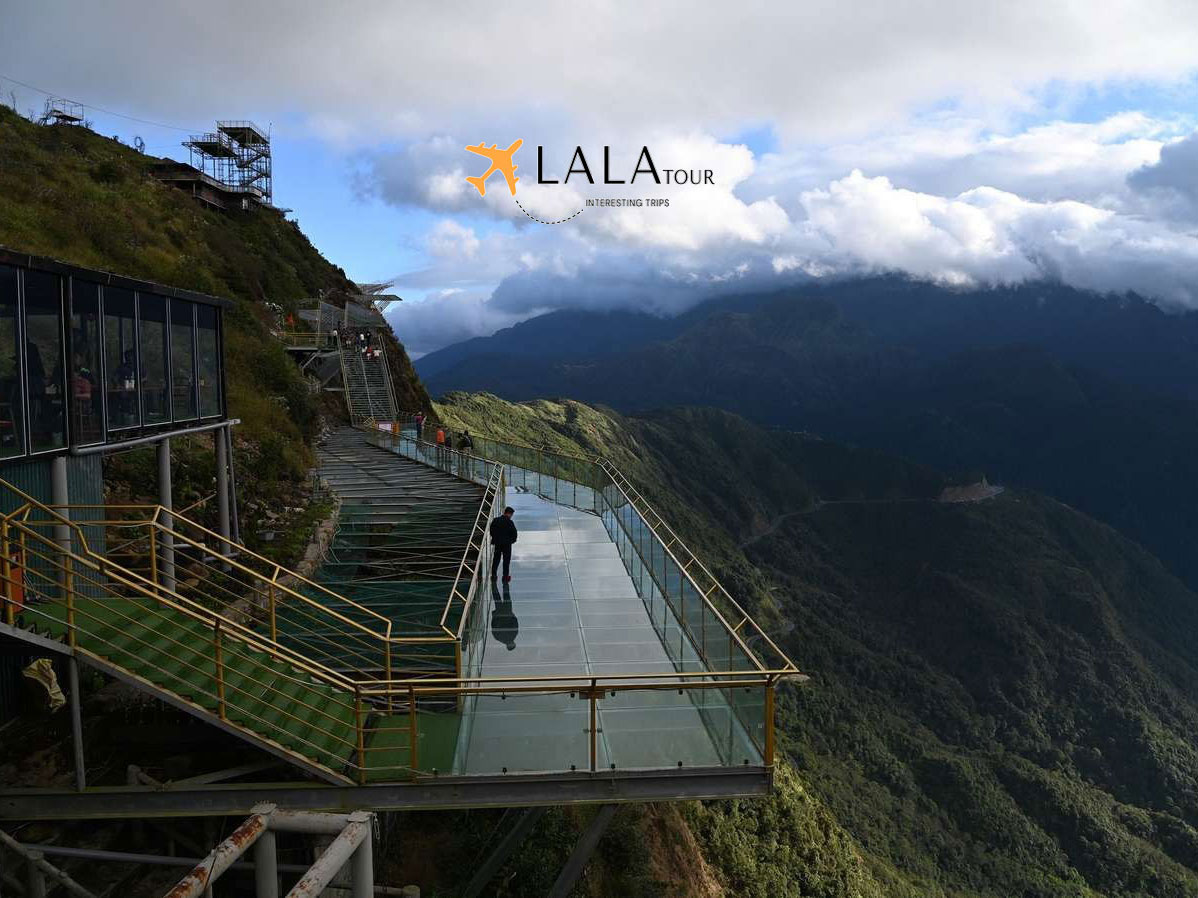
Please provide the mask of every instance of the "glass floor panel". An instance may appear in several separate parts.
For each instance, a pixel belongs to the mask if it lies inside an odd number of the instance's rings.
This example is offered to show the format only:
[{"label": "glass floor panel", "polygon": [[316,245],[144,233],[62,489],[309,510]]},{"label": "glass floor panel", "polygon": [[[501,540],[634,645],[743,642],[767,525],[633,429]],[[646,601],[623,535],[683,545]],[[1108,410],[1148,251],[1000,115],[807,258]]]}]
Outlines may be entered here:
[{"label": "glass floor panel", "polygon": [[[528,676],[540,679],[577,674],[643,674],[657,677],[678,671],[599,517],[560,505],[526,491],[509,489],[506,502],[514,508],[519,537],[513,551],[511,584],[493,585],[484,599],[487,622],[480,669],[483,678]],[[733,714],[724,691],[667,688],[604,695],[598,705],[598,768],[667,768],[760,762],[760,757]],[[455,770],[468,774],[585,770],[590,768],[590,701],[568,693],[513,693],[468,698],[465,709],[470,721],[460,731]],[[675,646],[673,657],[687,654]],[[676,635],[676,622],[665,631]]]}]

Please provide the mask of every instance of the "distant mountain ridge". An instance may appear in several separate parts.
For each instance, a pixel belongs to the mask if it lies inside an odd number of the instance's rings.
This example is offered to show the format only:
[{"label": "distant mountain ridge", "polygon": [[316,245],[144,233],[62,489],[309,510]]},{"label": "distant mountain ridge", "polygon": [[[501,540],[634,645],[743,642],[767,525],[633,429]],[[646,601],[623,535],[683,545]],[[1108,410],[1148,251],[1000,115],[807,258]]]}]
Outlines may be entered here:
[{"label": "distant mountain ridge", "polygon": [[[730,809],[701,830],[704,859],[718,869],[732,896],[806,895],[902,898],[1189,898],[1198,893],[1198,674],[1198,597],[1138,544],[1066,505],[1029,491],[1013,490],[978,504],[936,502],[943,474],[887,455],[800,434],[768,431],[718,409],[671,409],[632,417],[566,400],[512,404],[487,395],[452,394],[436,411],[455,426],[612,458],[812,680],[799,690],[783,689],[779,701],[780,743],[804,787],[821,802],[858,845],[875,883],[846,883],[843,854],[820,848],[816,858],[788,857],[778,839],[745,837],[747,811]],[[755,813],[779,817],[790,788],[785,777],[778,793]],[[1078,396],[1062,388],[1053,401],[1070,405]]]},{"label": "distant mountain ridge", "polygon": [[[733,411],[767,426],[811,432],[899,454],[956,474],[988,474],[993,480],[1036,488],[1110,523],[1149,547],[1193,586],[1198,580],[1198,435],[1198,313],[1169,314],[1141,297],[1102,295],[1044,283],[971,291],[951,289],[892,276],[712,301],[655,326],[659,339],[622,334],[609,352],[573,353],[565,327],[584,331],[595,313],[580,312],[546,323],[536,319],[476,343],[487,355],[464,353],[426,381],[434,396],[450,389],[485,391],[513,400],[566,396],[632,413],[679,405],[711,406]],[[609,332],[628,319],[614,315],[606,320]],[[528,351],[544,333],[541,353]]]}]

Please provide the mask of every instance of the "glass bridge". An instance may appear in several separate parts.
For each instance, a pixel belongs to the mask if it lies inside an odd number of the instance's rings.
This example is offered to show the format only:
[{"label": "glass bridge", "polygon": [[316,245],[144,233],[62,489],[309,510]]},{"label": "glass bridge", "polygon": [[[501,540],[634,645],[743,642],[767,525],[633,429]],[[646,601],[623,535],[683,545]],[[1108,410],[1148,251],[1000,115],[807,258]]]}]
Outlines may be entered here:
[{"label": "glass bridge", "polygon": [[[798,671],[615,469],[603,461],[567,456],[476,437],[477,457],[418,441],[414,428],[394,425],[392,430],[358,431],[363,453],[399,455],[392,465],[419,463],[482,485],[500,483],[479,519],[475,551],[464,556],[455,589],[460,599],[455,667],[417,686],[389,723],[392,735],[379,741],[393,749],[407,738],[405,761],[420,771],[468,777],[495,774],[772,767],[775,684]],[[490,581],[486,524],[506,505],[513,506],[519,531],[509,585]],[[367,766],[388,766],[399,759],[378,754]]]}]

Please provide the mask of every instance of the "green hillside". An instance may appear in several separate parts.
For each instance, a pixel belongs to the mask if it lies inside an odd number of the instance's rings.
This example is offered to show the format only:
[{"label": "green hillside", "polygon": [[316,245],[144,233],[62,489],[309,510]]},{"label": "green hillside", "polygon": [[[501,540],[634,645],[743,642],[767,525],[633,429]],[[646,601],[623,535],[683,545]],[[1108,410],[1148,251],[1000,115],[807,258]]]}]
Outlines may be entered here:
[{"label": "green hillside", "polygon": [[[317,291],[344,291],[351,286],[343,271],[322,257],[296,225],[267,210],[225,213],[209,210],[183,192],[164,185],[147,174],[157,159],[79,127],[36,125],[0,105],[0,246],[233,299],[237,306],[225,317],[229,412],[243,422],[234,430],[244,533],[253,545],[262,519],[304,504],[301,488],[312,460],[310,445],[319,425],[317,402],[292,362],[267,329]],[[183,505],[210,492],[212,464],[207,440],[176,441],[177,471],[176,501]],[[395,343],[390,354],[395,366],[397,398],[403,407],[426,407],[429,400],[401,346]],[[109,464],[108,482],[117,490],[149,473],[152,460],[145,452],[123,455]],[[284,514],[269,525],[276,531],[293,529],[301,523]]]},{"label": "green hillside", "polygon": [[[483,394],[451,394],[437,408],[443,418],[478,431],[607,454],[628,470],[689,542],[701,546],[733,593],[748,599],[762,621],[814,680],[801,691],[787,690],[780,701],[785,750],[801,784],[857,846],[885,894],[902,894],[901,878],[919,894],[955,896],[1190,896],[1198,893],[1198,670],[1198,598],[1147,552],[1106,526],[1036,493],[1010,492],[978,505],[932,502],[941,482],[935,473],[885,457],[794,434],[767,432],[721,411],[683,409],[630,418],[571,402],[508,403]],[[740,827],[729,814],[700,840],[706,859],[731,880],[722,847]],[[789,890],[773,894],[854,894]]]}]

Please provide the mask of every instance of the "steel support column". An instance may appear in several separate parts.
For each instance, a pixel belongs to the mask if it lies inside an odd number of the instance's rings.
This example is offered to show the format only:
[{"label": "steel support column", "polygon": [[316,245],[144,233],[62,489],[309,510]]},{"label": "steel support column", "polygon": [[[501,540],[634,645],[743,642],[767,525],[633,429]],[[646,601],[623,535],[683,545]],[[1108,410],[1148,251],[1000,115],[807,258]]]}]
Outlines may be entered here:
[{"label": "steel support column", "polygon": [[[52,458],[50,466],[51,482],[51,505],[58,506],[55,510],[65,518],[69,516],[69,510],[66,506],[70,504],[66,463],[67,459],[65,455],[59,455]],[[64,552],[69,552],[71,547],[70,527],[64,523],[54,525],[54,539]]]},{"label": "steel support column", "polygon": [[[541,806],[524,809],[519,813],[519,817],[492,853],[477,870],[462,894],[462,898],[477,898],[505,862],[523,842],[547,808]],[[510,809],[505,819],[514,812]]]},{"label": "steel support column", "polygon": [[233,448],[232,431],[232,426],[237,421],[232,421],[223,430],[223,437],[226,442],[226,451],[228,462],[228,474],[229,478],[231,515],[232,541],[239,545],[243,545],[240,529],[237,498],[237,487]]},{"label": "steel support column", "polygon": [[614,815],[617,806],[613,803],[601,806],[592,821],[583,833],[549,893],[549,898],[566,898],[570,894]]},{"label": "steel support column", "polygon": [[173,517],[169,512],[173,507],[170,447],[170,438],[164,438],[157,443],[159,503],[169,513],[163,514],[162,521],[165,530],[158,536],[161,555],[160,578],[162,585],[173,591],[175,587],[175,561],[173,541]]},{"label": "steel support column", "polygon": [[278,898],[279,892],[279,886],[276,838],[275,834],[268,829],[259,838],[254,847],[255,898]]},{"label": "steel support column", "polygon": [[[373,898],[374,892],[373,845],[373,815],[364,812],[360,812],[366,820],[366,832],[363,839],[351,857],[351,871],[352,885],[351,892],[352,898]],[[351,820],[358,815],[351,815]]]},{"label": "steel support column", "polygon": [[86,788],[86,769],[85,765],[81,711],[80,680],[78,670],[78,662],[75,654],[67,657],[69,695],[75,774],[76,789],[81,792]]},{"label": "steel support column", "polygon": [[46,898],[47,890],[45,876],[39,864],[44,860],[43,852],[36,850],[30,850],[26,857],[26,898]]},{"label": "steel support column", "polygon": [[[218,531],[224,541],[221,545],[219,551],[222,556],[229,555],[230,528],[228,458],[227,428],[223,431],[216,431],[213,436],[216,459],[216,482],[218,517]],[[225,563],[221,568],[227,572],[231,567]]]}]

